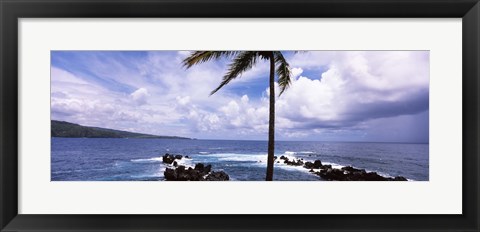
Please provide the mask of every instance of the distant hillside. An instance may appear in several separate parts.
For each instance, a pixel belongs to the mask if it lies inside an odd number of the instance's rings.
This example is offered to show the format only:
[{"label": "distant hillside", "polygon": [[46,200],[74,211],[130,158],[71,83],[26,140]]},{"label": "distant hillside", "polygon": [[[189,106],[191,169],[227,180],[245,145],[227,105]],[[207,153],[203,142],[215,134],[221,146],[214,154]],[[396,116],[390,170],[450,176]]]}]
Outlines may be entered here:
[{"label": "distant hillside", "polygon": [[189,139],[189,138],[173,136],[160,136],[145,134],[123,131],[103,128],[82,126],[78,124],[70,123],[69,122],[52,120],[51,123],[51,137],[68,137],[75,138],[79,137],[96,138],[151,138],[174,139]]}]

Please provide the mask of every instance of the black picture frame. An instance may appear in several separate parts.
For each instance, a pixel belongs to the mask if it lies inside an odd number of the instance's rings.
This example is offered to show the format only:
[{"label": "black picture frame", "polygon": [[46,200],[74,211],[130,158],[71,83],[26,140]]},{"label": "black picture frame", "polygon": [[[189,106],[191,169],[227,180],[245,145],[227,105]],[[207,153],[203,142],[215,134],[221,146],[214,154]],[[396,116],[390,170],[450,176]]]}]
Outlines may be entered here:
[{"label": "black picture frame", "polygon": [[[305,230],[314,231],[480,231],[479,212],[479,118],[480,12],[479,0],[255,0],[124,0],[114,1],[102,0],[98,1],[88,0],[0,0],[1,23],[0,28],[0,64],[1,108],[0,121],[1,136],[0,143],[0,181],[0,231],[7,231],[301,231]],[[463,66],[462,89],[463,125],[462,131],[463,141],[462,200],[463,214],[459,215],[30,215],[18,214],[17,208],[18,196],[18,75],[18,18],[70,18],[173,17],[209,17],[222,18],[226,17],[287,18],[299,17],[304,18],[331,17],[408,18],[462,18]]]}]

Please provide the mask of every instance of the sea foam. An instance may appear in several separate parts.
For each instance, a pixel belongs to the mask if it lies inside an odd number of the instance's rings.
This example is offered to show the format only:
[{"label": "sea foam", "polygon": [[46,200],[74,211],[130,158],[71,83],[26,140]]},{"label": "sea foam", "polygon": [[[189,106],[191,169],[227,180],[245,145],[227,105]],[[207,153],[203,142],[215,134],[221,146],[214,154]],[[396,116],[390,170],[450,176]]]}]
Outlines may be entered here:
[{"label": "sea foam", "polygon": [[129,160],[132,162],[137,163],[153,163],[162,162],[162,157],[154,157],[150,158],[136,159]]}]

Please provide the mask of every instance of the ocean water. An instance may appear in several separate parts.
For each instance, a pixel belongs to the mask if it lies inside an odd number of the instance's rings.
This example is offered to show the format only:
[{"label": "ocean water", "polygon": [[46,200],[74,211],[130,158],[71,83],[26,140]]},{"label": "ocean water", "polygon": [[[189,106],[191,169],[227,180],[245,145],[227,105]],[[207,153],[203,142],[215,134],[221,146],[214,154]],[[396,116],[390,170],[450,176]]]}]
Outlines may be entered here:
[{"label": "ocean water", "polygon": [[[231,180],[246,181],[264,181],[266,171],[267,141],[194,140],[168,139],[129,139],[107,138],[51,138],[51,181],[151,181],[164,180],[163,172],[168,165],[162,164],[162,157],[165,153],[187,155],[192,159],[183,159],[178,163],[188,166],[192,166],[197,163],[211,164],[213,170],[223,170],[230,176]],[[313,161],[319,159],[325,164],[330,164],[335,167],[351,166],[377,172],[385,176],[403,176],[410,180],[421,181],[429,181],[429,144],[376,143],[276,141],[275,148],[275,154],[279,157],[283,155],[297,159],[302,158],[306,161]],[[315,181],[322,180],[318,176],[310,173],[303,167],[296,167],[275,163],[274,172],[274,180],[289,181]]]}]

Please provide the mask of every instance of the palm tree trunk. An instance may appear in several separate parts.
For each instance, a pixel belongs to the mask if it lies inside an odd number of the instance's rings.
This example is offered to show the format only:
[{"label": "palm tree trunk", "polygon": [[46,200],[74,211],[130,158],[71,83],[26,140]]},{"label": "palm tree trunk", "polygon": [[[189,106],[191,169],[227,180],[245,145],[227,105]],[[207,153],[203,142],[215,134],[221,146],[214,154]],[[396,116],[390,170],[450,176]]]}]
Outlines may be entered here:
[{"label": "palm tree trunk", "polygon": [[273,55],[273,51],[270,57],[270,76],[269,87],[270,91],[269,118],[269,124],[268,151],[267,162],[266,181],[273,181],[274,157],[274,142],[275,108],[275,90],[274,79],[275,63]]}]

